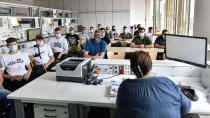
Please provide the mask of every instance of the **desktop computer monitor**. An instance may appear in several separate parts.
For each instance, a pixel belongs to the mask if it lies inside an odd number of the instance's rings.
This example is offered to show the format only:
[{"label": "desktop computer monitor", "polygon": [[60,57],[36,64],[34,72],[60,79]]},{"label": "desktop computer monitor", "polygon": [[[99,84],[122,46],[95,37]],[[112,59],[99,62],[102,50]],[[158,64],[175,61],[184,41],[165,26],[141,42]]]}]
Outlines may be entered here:
[{"label": "desktop computer monitor", "polygon": [[180,35],[175,35],[167,34],[166,37],[166,58],[169,59],[182,62],[185,63],[193,65],[200,67],[206,68],[207,58],[207,38],[201,37],[184,36]]}]

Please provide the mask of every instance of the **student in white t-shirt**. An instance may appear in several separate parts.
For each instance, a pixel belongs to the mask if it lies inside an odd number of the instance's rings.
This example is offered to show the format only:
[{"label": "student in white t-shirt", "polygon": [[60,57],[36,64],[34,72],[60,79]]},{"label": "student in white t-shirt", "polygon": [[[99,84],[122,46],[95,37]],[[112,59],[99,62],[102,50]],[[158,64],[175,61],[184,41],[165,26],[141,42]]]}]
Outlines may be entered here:
[{"label": "student in white t-shirt", "polygon": [[54,63],[54,58],[52,50],[49,46],[50,45],[45,44],[44,39],[45,38],[41,35],[37,35],[36,38],[36,45],[32,48],[28,50],[28,54],[31,61],[35,64],[34,69],[34,76],[36,76],[35,78],[40,76],[48,71],[50,71],[53,66],[55,66]]},{"label": "student in white t-shirt", "polygon": [[[8,38],[6,41],[9,49],[9,53],[2,56],[0,60],[1,66],[0,70],[1,70],[3,74],[4,72],[3,76],[5,80],[4,85],[5,88],[11,91],[14,91],[21,87],[30,81],[30,77],[32,69],[31,68],[30,64],[30,60],[27,53],[22,52],[18,51],[18,46],[17,39],[13,38]],[[7,74],[4,73],[5,70]]]},{"label": "student in white t-shirt", "polygon": [[66,39],[61,37],[61,30],[60,28],[56,28],[55,31],[55,37],[51,38],[48,42],[48,44],[51,48],[52,49],[54,54],[55,60],[59,60],[61,61],[67,58],[68,48],[68,43]]},{"label": "student in white t-shirt", "polygon": [[87,43],[90,39],[89,36],[86,32],[86,27],[83,27],[82,29],[82,33],[79,35],[81,48],[82,48],[83,50],[86,45],[86,41]]}]

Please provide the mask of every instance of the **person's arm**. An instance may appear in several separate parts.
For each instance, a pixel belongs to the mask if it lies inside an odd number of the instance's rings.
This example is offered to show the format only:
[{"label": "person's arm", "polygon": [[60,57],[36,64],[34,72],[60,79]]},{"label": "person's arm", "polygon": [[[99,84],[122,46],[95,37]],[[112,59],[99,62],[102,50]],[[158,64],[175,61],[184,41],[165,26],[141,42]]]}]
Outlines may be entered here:
[{"label": "person's arm", "polygon": [[152,44],[148,45],[145,45],[145,48],[154,48],[154,45]]},{"label": "person's arm", "polygon": [[0,71],[0,87],[2,87],[3,82],[3,78],[2,71]]},{"label": "person's arm", "polygon": [[165,46],[160,46],[162,45],[155,44],[154,47],[157,48],[165,49]]},{"label": "person's arm", "polygon": [[67,54],[68,52],[68,44],[66,40],[64,40],[64,51],[59,54],[57,58],[59,60],[60,60],[63,54]]},{"label": "person's arm", "polygon": [[135,38],[134,38],[131,43],[130,46],[132,48],[144,48],[144,45],[143,44],[139,45],[136,45],[136,40],[139,40]]},{"label": "person's arm", "polygon": [[109,43],[108,45],[107,43],[107,48],[110,48],[111,47],[111,43]]},{"label": "person's arm", "polygon": [[99,59],[103,59],[103,58],[105,54],[104,52],[100,52],[102,53],[95,55],[97,56],[92,56],[88,55],[88,53],[89,52],[85,51],[83,57],[84,55],[84,58]]},{"label": "person's arm", "polygon": [[43,68],[46,69],[48,68],[50,64],[54,62],[54,60],[55,60],[53,55],[49,57],[51,58],[50,59],[47,64],[45,64]]}]

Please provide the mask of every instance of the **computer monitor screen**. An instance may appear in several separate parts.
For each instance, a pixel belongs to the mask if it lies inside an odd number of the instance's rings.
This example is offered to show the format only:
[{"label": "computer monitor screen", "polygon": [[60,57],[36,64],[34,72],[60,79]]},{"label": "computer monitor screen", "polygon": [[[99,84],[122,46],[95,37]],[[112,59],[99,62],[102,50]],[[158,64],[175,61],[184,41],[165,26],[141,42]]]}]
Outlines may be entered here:
[{"label": "computer monitor screen", "polygon": [[207,55],[207,38],[197,37],[186,36],[178,35],[173,35],[170,34],[166,35],[166,58],[173,60],[182,62],[194,65],[196,66],[205,68],[207,60],[206,61]]},{"label": "computer monitor screen", "polygon": [[33,29],[28,29],[27,32],[28,41],[30,41],[36,39],[36,35],[41,34],[41,29],[40,28],[37,28]]}]

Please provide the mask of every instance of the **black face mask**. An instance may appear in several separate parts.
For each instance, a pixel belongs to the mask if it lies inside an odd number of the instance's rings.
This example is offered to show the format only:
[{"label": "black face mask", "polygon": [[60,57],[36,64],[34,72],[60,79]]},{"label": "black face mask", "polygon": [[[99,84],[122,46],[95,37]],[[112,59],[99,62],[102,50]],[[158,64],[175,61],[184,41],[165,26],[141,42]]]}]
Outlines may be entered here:
[{"label": "black face mask", "polygon": [[94,37],[94,43],[96,44],[100,43],[101,39],[99,34],[95,34]]}]

